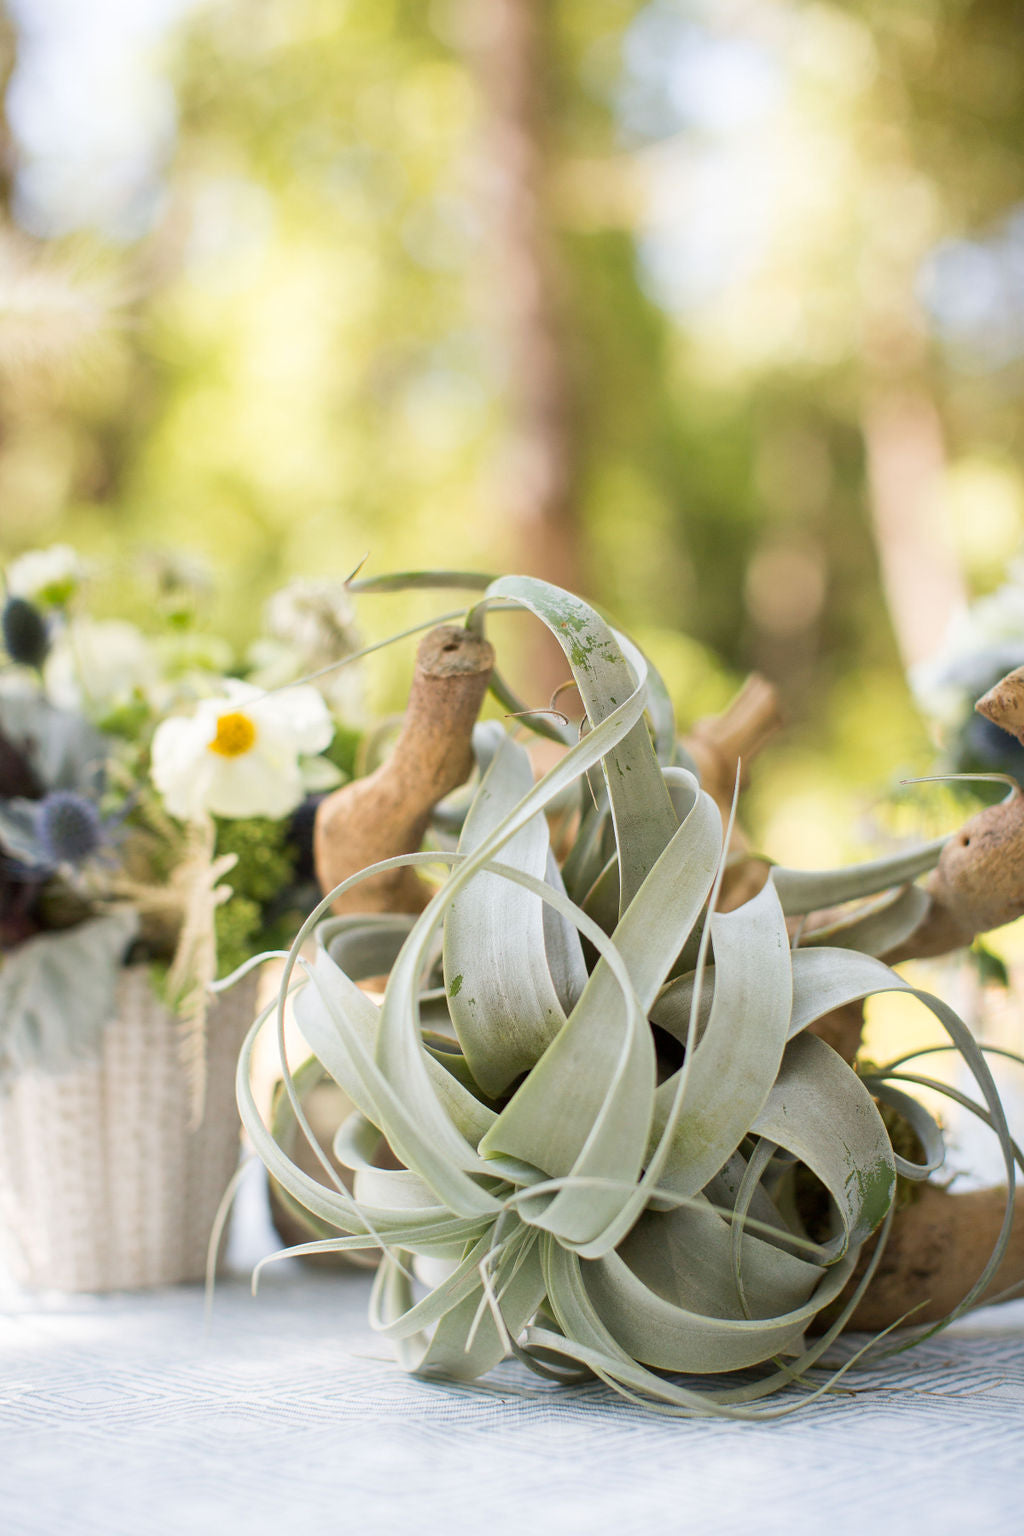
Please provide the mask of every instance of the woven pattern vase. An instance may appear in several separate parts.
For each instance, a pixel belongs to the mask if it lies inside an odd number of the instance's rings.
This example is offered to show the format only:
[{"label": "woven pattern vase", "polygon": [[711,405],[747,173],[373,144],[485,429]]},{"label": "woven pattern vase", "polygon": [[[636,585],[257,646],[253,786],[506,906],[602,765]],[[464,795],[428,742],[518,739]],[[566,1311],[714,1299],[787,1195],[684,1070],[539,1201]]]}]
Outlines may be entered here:
[{"label": "woven pattern vase", "polygon": [[255,981],[238,985],[211,1005],[207,1027],[207,1079],[204,1117],[191,1129],[188,1084],[181,1064],[179,1022],[156,996],[146,967],[129,967],[118,978],[116,1017],[104,1029],[100,1056],[61,1073],[23,1070],[0,1088],[0,1261],[20,1285],[74,1291],[132,1289],[203,1278],[208,1242],[220,1201],[238,1163],[241,1136],[233,1089],[238,1052],[254,1013]]}]

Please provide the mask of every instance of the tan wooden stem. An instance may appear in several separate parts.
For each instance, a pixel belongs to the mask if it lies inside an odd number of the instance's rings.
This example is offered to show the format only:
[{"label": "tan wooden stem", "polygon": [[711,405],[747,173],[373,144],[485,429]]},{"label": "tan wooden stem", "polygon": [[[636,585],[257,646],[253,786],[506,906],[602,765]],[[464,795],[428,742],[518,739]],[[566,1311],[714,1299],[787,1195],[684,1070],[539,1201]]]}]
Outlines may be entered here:
[{"label": "tan wooden stem", "polygon": [[[1005,800],[972,816],[949,841],[924,886],[929,902],[919,925],[900,945],[879,957],[891,965],[907,960],[933,958],[969,946],[978,935],[1003,926],[1024,915],[1024,796],[1017,790]],[[852,1013],[863,1005],[854,1004],[810,1026],[852,1062],[856,1056],[861,1038]],[[810,928],[829,914],[812,914],[808,921]]]},{"label": "tan wooden stem", "polygon": [[[978,934],[998,928],[1024,915],[1024,797],[1018,789],[1001,803],[986,808],[968,820],[944,850],[938,865],[926,885],[931,904],[920,925],[898,952],[886,956],[886,960],[933,957],[970,944]],[[1005,676],[976,703],[976,710],[1024,743],[1024,667]]]},{"label": "tan wooden stem", "polygon": [[[924,886],[929,903],[918,926],[900,945],[881,956],[888,964],[937,957],[970,945],[978,935],[1004,926],[1024,915],[1024,794],[1015,789],[1000,803],[987,807],[969,819],[949,841]],[[975,709],[1024,743],[1024,668],[1020,668],[1000,680],[977,704]],[[852,1063],[860,1047],[860,1032],[854,1012],[862,1006],[854,1004],[810,1026]],[[810,928],[827,919],[828,913],[815,913],[807,920]]]},{"label": "tan wooden stem", "polygon": [[[730,816],[738,770],[741,776],[741,786],[746,783],[750,762],[781,727],[782,721],[776,690],[764,677],[752,673],[721,714],[698,720],[682,741],[697,767],[702,786],[717,803],[724,825]],[[722,911],[733,910],[757,893],[765,883],[769,866],[761,859],[749,857],[750,844],[741,826],[735,823],[730,841],[729,860],[718,905]]]},{"label": "tan wooden stem", "polygon": [[[957,1192],[924,1184],[910,1204],[897,1211],[879,1266],[848,1327],[875,1331],[893,1324],[915,1307],[907,1326],[941,1320],[958,1304],[979,1274],[997,1239],[1005,1211],[1006,1191],[1000,1188]],[[1015,1214],[1007,1252],[984,1294],[989,1300],[1011,1287],[1024,1285],[1024,1192],[1016,1193]],[[840,1311],[866,1267],[874,1247],[873,1241],[866,1244],[851,1282],[840,1298],[815,1319],[815,1330],[823,1331]]]},{"label": "tan wooden stem", "polygon": [[782,723],[776,690],[765,678],[755,673],[748,677],[740,690],[721,714],[698,720],[681,742],[693,758],[700,775],[702,786],[716,801],[727,817],[732,802],[738,765],[742,768],[744,782],[750,761],[777,732]]},{"label": "tan wooden stem", "polygon": [[[325,894],[348,877],[376,861],[419,850],[433,806],[467,779],[473,764],[471,734],[488,685],[494,658],[489,642],[466,629],[442,625],[429,633],[420,645],[403,729],[392,754],[376,771],[333,792],[319,805],[314,830],[314,858],[318,881]],[[422,910],[430,891],[412,869],[401,869],[368,878],[336,901],[334,909],[337,913]]]}]

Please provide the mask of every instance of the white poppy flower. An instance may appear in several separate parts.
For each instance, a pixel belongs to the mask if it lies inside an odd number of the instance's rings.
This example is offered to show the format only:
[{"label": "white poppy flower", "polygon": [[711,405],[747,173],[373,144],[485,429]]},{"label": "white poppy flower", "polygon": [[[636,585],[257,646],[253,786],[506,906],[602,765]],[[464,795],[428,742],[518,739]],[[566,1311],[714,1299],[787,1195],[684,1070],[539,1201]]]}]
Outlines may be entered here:
[{"label": "white poppy flower", "polygon": [[11,593],[41,604],[58,607],[64,606],[78,589],[84,574],[84,567],[76,551],[67,544],[56,544],[43,549],[29,551],[12,562],[7,572],[7,586]]},{"label": "white poppy flower", "polygon": [[322,697],[312,686],[300,685],[269,694],[244,682],[228,680],[223,697],[201,700],[191,718],[172,717],[162,722],[155,732],[152,748],[152,779],[171,814],[185,820],[197,820],[207,813],[227,817],[284,817],[300,803],[306,790],[302,758],[323,751],[333,738],[334,726]]}]

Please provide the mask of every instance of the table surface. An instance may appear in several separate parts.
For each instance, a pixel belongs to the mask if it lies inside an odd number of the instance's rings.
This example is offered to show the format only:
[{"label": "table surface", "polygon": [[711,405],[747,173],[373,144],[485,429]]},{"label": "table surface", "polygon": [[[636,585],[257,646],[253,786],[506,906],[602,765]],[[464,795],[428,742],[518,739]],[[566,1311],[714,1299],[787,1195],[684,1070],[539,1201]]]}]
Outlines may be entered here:
[{"label": "table surface", "polygon": [[406,1378],[366,1324],[368,1275],[313,1272],[292,1260],[269,1266],[255,1299],[246,1280],[252,1261],[275,1247],[257,1168],[246,1175],[230,1253],[232,1274],[218,1285],[208,1326],[198,1287],[102,1296],[9,1296],[0,1321],[0,1530],[8,1536],[211,1536],[395,1532],[496,1533],[626,1533],[706,1527],[714,1534],[892,1531],[1018,1533],[1024,1526],[1024,1300],[979,1312],[919,1347],[844,1379],[855,1388],[820,1400],[796,1416],[756,1424],[660,1418],[595,1384],[573,1389],[548,1386],[513,1364],[476,1388]]}]

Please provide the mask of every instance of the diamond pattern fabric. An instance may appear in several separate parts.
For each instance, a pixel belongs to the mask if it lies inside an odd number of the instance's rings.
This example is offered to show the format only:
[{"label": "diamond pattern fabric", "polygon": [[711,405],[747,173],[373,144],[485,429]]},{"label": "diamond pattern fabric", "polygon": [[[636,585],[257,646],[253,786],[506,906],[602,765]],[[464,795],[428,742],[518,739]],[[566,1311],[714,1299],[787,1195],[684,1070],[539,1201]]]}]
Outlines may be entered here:
[{"label": "diamond pattern fabric", "polygon": [[513,1364],[474,1388],[406,1378],[366,1323],[369,1275],[313,1272],[289,1260],[268,1269],[253,1299],[244,1273],[253,1259],[273,1247],[256,1169],[247,1176],[232,1249],[232,1277],[219,1282],[208,1326],[198,1287],[96,1296],[6,1294],[0,1326],[3,1367],[0,1389],[0,1529],[8,1536],[254,1536],[418,1533],[589,1536],[703,1529],[715,1536],[923,1531],[942,1536],[982,1527],[992,1536],[1019,1532],[1024,1481],[1024,1300],[981,1312],[918,1348],[846,1377],[840,1390],[795,1417],[757,1424],[665,1419],[624,1402],[598,1383],[571,1390],[548,1386]]}]

